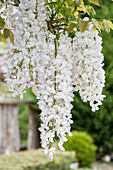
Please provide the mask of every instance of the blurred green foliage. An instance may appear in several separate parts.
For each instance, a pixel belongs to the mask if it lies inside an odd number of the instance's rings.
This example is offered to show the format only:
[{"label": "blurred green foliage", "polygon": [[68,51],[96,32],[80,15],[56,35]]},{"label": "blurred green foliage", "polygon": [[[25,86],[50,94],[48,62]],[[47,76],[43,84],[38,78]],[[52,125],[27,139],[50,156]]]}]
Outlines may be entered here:
[{"label": "blurred green foliage", "polygon": [[[106,96],[102,106],[101,106],[99,111],[93,112],[92,112],[88,103],[83,103],[80,98],[78,94],[79,93],[75,93],[75,96],[73,104],[74,107],[72,111],[73,117],[74,122],[72,126],[72,129],[80,130],[81,131],[85,131],[92,136],[95,141],[95,143],[98,147],[98,155],[97,159],[107,154],[113,153],[113,31],[112,31],[108,34],[105,32],[100,33],[100,35],[103,39],[103,53],[105,57],[105,62],[104,60],[105,65],[104,67],[106,74],[106,82],[105,87],[103,92]],[[107,1],[101,1],[102,7],[96,7],[97,14],[97,18],[113,19],[113,2]]]},{"label": "blurred green foliage", "polygon": [[28,132],[28,121],[29,111],[29,107],[26,105],[27,106],[21,105],[19,107],[19,123],[20,133],[21,145],[26,146],[27,146],[27,142]]},{"label": "blurred green foliage", "polygon": [[0,170],[69,170],[69,165],[73,162],[75,162],[75,152],[66,152],[56,151],[56,153],[54,157],[54,162],[52,163],[50,163],[49,156],[42,153],[40,148],[39,150],[23,151],[25,152],[14,153],[9,156],[1,156],[0,159]]},{"label": "blurred green foliage", "polygon": [[71,170],[70,167],[70,163],[66,163],[68,162],[64,160],[63,161],[58,163],[54,162],[49,162],[46,164],[42,164],[35,167],[29,167],[23,169],[25,170],[54,170],[52,169],[57,170]]},{"label": "blurred green foliage", "polygon": [[[27,146],[27,142],[28,134],[29,122],[28,124],[29,120],[29,105],[20,105],[19,108],[19,121],[20,133],[21,145],[23,146]],[[30,100],[35,102],[36,104],[31,107],[35,107],[37,115],[37,119],[38,119],[40,123],[40,119],[39,117],[40,111],[38,107],[36,97],[33,93],[31,89],[27,89],[27,91],[24,95],[24,100]],[[18,97],[19,99],[19,96]]]},{"label": "blurred green foliage", "polygon": [[66,150],[70,151],[75,150],[76,154],[76,157],[81,167],[82,166],[88,166],[93,162],[95,161],[96,157],[96,151],[97,147],[94,145],[94,141],[93,141],[92,137],[91,137],[85,132],[72,131],[73,136],[71,137],[67,136],[68,141],[64,143],[64,146]]}]

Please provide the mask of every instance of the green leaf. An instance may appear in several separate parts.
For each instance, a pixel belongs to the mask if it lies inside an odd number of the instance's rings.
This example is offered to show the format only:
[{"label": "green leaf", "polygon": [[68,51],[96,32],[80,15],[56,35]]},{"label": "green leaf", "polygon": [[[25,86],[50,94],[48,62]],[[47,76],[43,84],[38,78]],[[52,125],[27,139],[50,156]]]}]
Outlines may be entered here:
[{"label": "green leaf", "polygon": [[103,26],[102,22],[98,22],[98,24],[97,29],[101,32]]},{"label": "green leaf", "polygon": [[73,11],[73,13],[77,10],[77,6],[75,2],[74,2],[71,8],[72,9],[74,9],[70,11]]},{"label": "green leaf", "polygon": [[10,41],[14,44],[14,35],[10,30],[10,36],[9,37]]},{"label": "green leaf", "polygon": [[2,44],[3,43],[6,43],[8,41],[4,39],[1,39]]},{"label": "green leaf", "polygon": [[77,26],[76,25],[75,23],[70,23],[68,33],[69,33],[74,30],[72,29]]},{"label": "green leaf", "polygon": [[108,32],[110,32],[110,28],[108,22],[104,19],[102,23],[103,24],[103,28]]},{"label": "green leaf", "polygon": [[66,7],[62,7],[60,11],[60,12],[64,17],[68,17],[68,16],[72,15],[72,13],[70,9]]},{"label": "green leaf", "polygon": [[73,0],[66,0],[66,1],[70,7],[73,3]]},{"label": "green leaf", "polygon": [[10,35],[10,30],[6,28],[5,28],[3,32],[4,34],[4,38],[7,39]]},{"label": "green leaf", "polygon": [[[111,21],[107,20],[106,20],[110,28],[113,30],[113,23]],[[112,0],[112,1],[113,1],[113,0]]]},{"label": "green leaf", "polygon": [[56,2],[51,2],[47,3],[47,5],[55,5],[59,3]]},{"label": "green leaf", "polygon": [[85,7],[88,14],[88,15],[92,14],[95,15],[96,13],[93,7],[88,5],[85,6]]},{"label": "green leaf", "polygon": [[84,32],[87,28],[89,21],[87,21],[79,20],[79,28],[81,32]]},{"label": "green leaf", "polygon": [[4,19],[0,16],[0,28],[3,29],[5,24],[5,23]]},{"label": "green leaf", "polygon": [[98,6],[100,6],[99,1],[100,0],[90,0],[88,1]]},{"label": "green leaf", "polygon": [[0,42],[3,38],[3,35],[0,31]]},{"label": "green leaf", "polygon": [[1,3],[4,3],[4,0],[1,0]]}]

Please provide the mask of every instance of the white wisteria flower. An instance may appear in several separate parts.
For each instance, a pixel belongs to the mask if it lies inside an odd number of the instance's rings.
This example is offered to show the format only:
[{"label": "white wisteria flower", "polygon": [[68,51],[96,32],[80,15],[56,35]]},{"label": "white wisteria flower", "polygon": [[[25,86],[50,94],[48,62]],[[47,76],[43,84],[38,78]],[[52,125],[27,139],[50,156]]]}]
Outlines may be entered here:
[{"label": "white wisteria flower", "polygon": [[102,105],[102,102],[105,97],[105,95],[102,95],[102,91],[104,86],[105,80],[105,72],[102,67],[103,67],[104,64],[102,63],[104,59],[104,57],[102,53],[101,54],[102,46],[102,38],[97,34],[99,33],[97,30],[93,31],[92,29],[92,25],[90,25],[89,28],[89,30],[87,30],[82,33],[78,31],[77,33],[76,31],[76,36],[73,41],[73,46],[74,58],[74,66],[73,83],[75,86],[75,91],[79,91],[81,98],[84,102],[85,102],[89,101],[92,108],[92,111],[99,110],[99,105]]},{"label": "white wisteria flower", "polygon": [[[62,144],[67,141],[66,134],[72,136],[71,130],[72,118],[71,109],[73,108],[72,104],[74,95],[73,92],[78,90],[82,100],[85,102],[89,101],[93,112],[99,109],[98,105],[101,105],[105,95],[102,95],[102,91],[104,86],[105,80],[105,73],[103,69],[103,63],[104,57],[101,52],[102,48],[102,40],[99,36],[97,31],[92,31],[92,25],[90,25],[88,29],[82,33],[75,28],[76,33],[75,38],[71,39],[66,32],[58,37],[54,34],[48,31],[47,23],[48,17],[47,9],[45,4],[45,0],[24,0],[26,1],[20,0],[20,2],[17,12],[15,8],[15,12],[11,19],[11,17],[7,17],[8,23],[7,25],[9,29],[11,29],[14,34],[15,40],[13,45],[8,39],[7,44],[7,58],[8,71],[6,75],[6,80],[9,85],[8,89],[13,92],[13,96],[20,95],[20,98],[23,98],[23,94],[26,92],[26,88],[32,87],[33,91],[35,92],[39,107],[42,111],[40,116],[41,120],[41,126],[39,129],[41,133],[40,137],[41,139],[41,145],[45,154],[49,154],[51,162],[55,153],[56,147],[54,147],[54,142],[56,138],[60,139],[55,142],[61,151],[66,151]],[[8,3],[7,10],[3,12],[4,17],[6,15],[10,16],[13,10],[13,8]],[[83,20],[88,22],[88,17]],[[95,20],[92,20],[96,26]]]}]

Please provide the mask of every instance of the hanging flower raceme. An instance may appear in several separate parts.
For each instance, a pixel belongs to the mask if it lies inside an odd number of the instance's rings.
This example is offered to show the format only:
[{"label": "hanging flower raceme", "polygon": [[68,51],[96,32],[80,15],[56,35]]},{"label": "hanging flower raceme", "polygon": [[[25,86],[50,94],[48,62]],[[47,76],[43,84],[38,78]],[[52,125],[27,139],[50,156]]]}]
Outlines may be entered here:
[{"label": "hanging flower raceme", "polygon": [[[40,99],[38,103],[41,110],[42,110],[41,117],[42,123],[40,128],[39,128],[41,132],[41,139],[42,147],[45,148],[44,153],[48,153],[49,152],[50,159],[52,160],[56,149],[53,144],[56,136],[60,139],[58,143],[59,150],[60,149],[64,151],[65,150],[62,145],[63,145],[64,141],[67,141],[66,137],[65,137],[67,132],[70,135],[70,125],[72,122],[71,117],[72,117],[70,113],[73,106],[69,103],[74,100],[73,99],[73,83],[71,78],[72,76],[72,62],[71,58],[72,52],[71,43],[71,39],[66,36],[68,35],[64,35],[59,38],[58,42],[55,37],[53,35],[49,35],[49,38],[47,44],[47,53],[43,55],[43,60],[41,64],[39,73],[38,74],[38,80],[39,84],[38,85],[37,98]],[[54,44],[55,41],[55,46]]]},{"label": "hanging flower raceme", "polygon": [[[34,2],[27,0],[25,1],[20,1],[20,6],[19,4],[18,10],[16,14],[16,19],[13,24],[14,26],[13,31],[15,39],[14,45],[10,42],[8,41],[8,51],[7,55],[8,55],[7,59],[7,63],[9,68],[9,71],[6,76],[6,79],[9,85],[9,90],[14,92],[13,96],[20,94],[20,97],[23,98],[23,92],[24,94],[26,88],[33,87],[37,88],[37,82],[38,82],[37,78],[38,74],[38,70],[37,69],[39,68],[37,64],[39,59],[38,57],[40,54],[40,48],[44,48],[42,44],[43,44],[42,40],[46,38],[45,37],[44,30],[46,26],[46,21],[45,23],[46,16],[44,4],[44,1],[42,1],[37,5],[35,0]],[[40,17],[37,18],[34,12],[36,12],[36,7]]]},{"label": "hanging flower raceme", "polygon": [[75,64],[74,66],[75,70],[73,78],[74,83],[75,87],[75,91],[79,91],[81,98],[84,102],[85,102],[89,101],[93,111],[100,109],[97,107],[102,104],[103,98],[104,100],[105,95],[102,95],[102,90],[104,86],[105,80],[105,72],[102,67],[103,67],[104,64],[102,64],[104,57],[102,53],[101,54],[102,46],[102,38],[97,34],[99,33],[97,30],[93,31],[92,28],[92,24],[91,26],[90,24],[89,29],[82,33],[78,31],[76,34],[76,36],[73,41],[73,48],[74,52]]}]

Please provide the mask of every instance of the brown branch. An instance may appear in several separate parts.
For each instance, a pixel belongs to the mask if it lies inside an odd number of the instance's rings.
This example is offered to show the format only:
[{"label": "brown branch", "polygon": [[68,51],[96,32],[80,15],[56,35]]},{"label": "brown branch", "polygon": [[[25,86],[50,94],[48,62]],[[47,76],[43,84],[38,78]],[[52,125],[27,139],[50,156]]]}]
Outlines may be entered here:
[{"label": "brown branch", "polygon": [[75,21],[75,19],[71,20],[73,19],[69,20],[68,17],[65,18],[61,18],[56,20],[50,20],[49,22],[52,24],[59,23],[63,21]]},{"label": "brown branch", "polygon": [[38,6],[38,1],[36,0],[36,18],[35,16],[36,20],[38,17],[38,10],[37,12]]},{"label": "brown branch", "polygon": [[[63,21],[75,21],[75,19],[62,18],[55,20],[50,20],[49,23],[53,24],[62,22]],[[105,20],[103,19],[95,19],[98,20]],[[113,19],[104,19],[107,20],[113,20]]]}]

